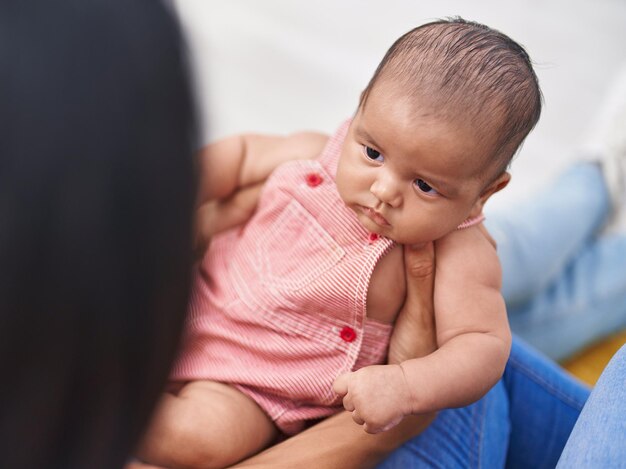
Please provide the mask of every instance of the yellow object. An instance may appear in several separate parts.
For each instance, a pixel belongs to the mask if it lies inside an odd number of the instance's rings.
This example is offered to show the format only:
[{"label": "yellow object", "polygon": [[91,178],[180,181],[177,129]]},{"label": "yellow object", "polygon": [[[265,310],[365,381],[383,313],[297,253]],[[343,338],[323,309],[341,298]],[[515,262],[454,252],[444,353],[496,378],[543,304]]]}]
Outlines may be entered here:
[{"label": "yellow object", "polygon": [[626,341],[626,330],[611,336],[604,340],[587,348],[578,354],[562,363],[563,367],[575,376],[584,382],[592,386],[595,384],[602,371],[612,357]]}]

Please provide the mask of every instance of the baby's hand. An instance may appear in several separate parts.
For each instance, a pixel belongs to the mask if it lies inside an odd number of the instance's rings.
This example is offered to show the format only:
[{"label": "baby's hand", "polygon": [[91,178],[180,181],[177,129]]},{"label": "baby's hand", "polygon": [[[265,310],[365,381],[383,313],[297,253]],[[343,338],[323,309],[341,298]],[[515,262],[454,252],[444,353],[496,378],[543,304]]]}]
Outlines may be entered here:
[{"label": "baby's hand", "polygon": [[377,433],[391,429],[401,421],[404,416],[410,413],[411,403],[411,394],[404,376],[404,372],[400,365],[376,365],[366,367],[354,372],[346,373],[338,377],[333,384],[333,388],[336,393],[343,397],[344,408],[352,413],[353,420],[358,424],[364,426],[364,430],[369,433]]}]

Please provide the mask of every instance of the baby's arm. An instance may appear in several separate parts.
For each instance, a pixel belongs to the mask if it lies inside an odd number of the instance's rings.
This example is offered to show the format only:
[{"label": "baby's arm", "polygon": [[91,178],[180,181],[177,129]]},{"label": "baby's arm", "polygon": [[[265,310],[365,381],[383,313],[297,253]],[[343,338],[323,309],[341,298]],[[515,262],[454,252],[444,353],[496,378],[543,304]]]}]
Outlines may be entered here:
[{"label": "baby's arm", "polygon": [[314,158],[319,155],[328,137],[320,133],[308,132],[300,132],[285,136],[246,134],[241,134],[220,140],[203,148],[200,152],[200,177],[199,200],[200,204],[212,199],[225,199],[232,195],[238,190],[264,181],[275,168],[282,163],[290,160]]},{"label": "baby's arm", "polygon": [[195,245],[197,252],[201,254],[212,236],[217,233],[247,222],[254,212],[263,183],[272,171],[283,162],[298,159],[311,159],[320,154],[327,140],[326,135],[310,132],[301,132],[286,136],[277,136],[246,134],[234,136],[218,141],[203,148],[199,153],[200,178],[198,200],[198,207],[195,218]]},{"label": "baby's arm", "polygon": [[510,352],[511,338],[504,301],[501,294],[501,267],[494,247],[481,226],[454,232],[436,243],[436,268],[434,298],[438,350],[421,360],[414,360],[403,363],[402,367],[411,391],[413,412],[419,413],[437,408],[461,407],[480,399],[502,376]]},{"label": "baby's arm", "polygon": [[467,405],[483,396],[501,377],[509,354],[511,340],[504,303],[500,294],[501,274],[496,252],[479,227],[454,232],[436,243],[435,308],[438,350],[423,358],[407,360],[398,365],[372,366],[339,377],[335,384],[335,390],[344,397],[344,407],[353,413],[353,419],[369,432],[376,432],[392,427],[405,415]]}]

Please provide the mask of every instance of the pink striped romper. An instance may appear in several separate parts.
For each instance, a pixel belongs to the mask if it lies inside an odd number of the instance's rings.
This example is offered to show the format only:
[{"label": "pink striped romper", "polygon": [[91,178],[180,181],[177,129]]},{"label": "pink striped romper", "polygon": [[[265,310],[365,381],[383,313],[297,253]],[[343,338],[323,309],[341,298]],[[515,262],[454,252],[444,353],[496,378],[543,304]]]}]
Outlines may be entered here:
[{"label": "pink striped romper", "polygon": [[197,271],[191,299],[183,350],[174,366],[171,378],[175,380],[208,379],[231,384],[254,400],[285,434],[295,434],[308,422],[340,411],[341,402],[332,390],[332,383],[338,375],[365,366],[384,362],[392,326],[366,318],[366,299],[370,277],[376,264],[392,247],[393,241],[370,233],[359,223],[354,213],[343,204],[334,183],[338,157],[349,126],[347,121],[339,129],[316,160],[290,162],[282,165],[273,172],[263,189],[256,213],[243,229],[231,230],[214,237]]}]

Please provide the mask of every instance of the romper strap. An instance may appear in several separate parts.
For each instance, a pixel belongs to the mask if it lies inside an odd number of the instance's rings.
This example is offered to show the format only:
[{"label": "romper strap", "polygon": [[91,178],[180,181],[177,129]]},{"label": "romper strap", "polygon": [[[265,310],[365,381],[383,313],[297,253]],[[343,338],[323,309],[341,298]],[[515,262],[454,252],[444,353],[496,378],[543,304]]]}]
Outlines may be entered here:
[{"label": "romper strap", "polygon": [[481,212],[481,214],[475,217],[467,219],[458,226],[457,229],[461,229],[468,228],[470,227],[478,224],[485,220],[486,217]]},{"label": "romper strap", "polygon": [[334,177],[336,172],[339,156],[352,119],[350,118],[343,122],[332,136],[330,137],[318,159],[318,160],[327,171]]}]

